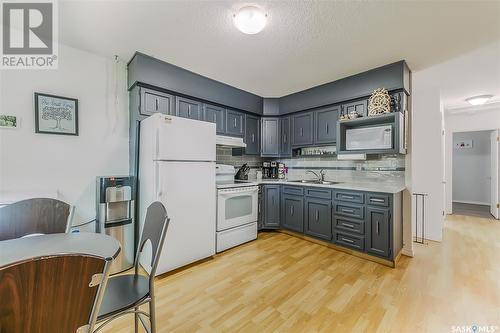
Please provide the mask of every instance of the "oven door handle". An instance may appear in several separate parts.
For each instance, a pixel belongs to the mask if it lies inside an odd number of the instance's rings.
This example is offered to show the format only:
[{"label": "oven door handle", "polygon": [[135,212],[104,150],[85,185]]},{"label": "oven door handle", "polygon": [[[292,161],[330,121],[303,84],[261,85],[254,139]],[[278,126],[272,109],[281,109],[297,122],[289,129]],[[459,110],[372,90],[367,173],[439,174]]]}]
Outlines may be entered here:
[{"label": "oven door handle", "polygon": [[224,190],[219,190],[219,192],[218,194],[225,197],[235,196],[243,194],[252,193],[257,193],[258,191],[258,187],[252,187],[248,188],[235,190],[234,189]]}]

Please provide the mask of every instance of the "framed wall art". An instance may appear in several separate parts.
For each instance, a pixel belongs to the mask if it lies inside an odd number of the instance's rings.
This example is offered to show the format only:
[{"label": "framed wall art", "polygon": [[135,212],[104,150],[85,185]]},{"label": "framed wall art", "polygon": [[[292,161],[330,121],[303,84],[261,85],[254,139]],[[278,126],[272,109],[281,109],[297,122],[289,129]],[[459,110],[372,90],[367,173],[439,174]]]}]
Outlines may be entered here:
[{"label": "framed wall art", "polygon": [[35,132],[39,133],[67,135],[78,135],[78,101],[77,99],[58,96],[40,93],[35,93]]},{"label": "framed wall art", "polygon": [[8,115],[0,115],[0,128],[2,128],[15,129],[19,127],[19,121],[17,117],[16,116]]}]

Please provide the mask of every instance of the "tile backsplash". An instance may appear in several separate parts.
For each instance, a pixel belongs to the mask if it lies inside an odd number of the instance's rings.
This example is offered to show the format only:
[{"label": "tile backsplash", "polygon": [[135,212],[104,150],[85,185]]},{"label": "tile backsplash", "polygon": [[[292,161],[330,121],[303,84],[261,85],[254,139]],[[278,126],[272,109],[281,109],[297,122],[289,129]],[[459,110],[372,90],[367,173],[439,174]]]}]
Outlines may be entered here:
[{"label": "tile backsplash", "polygon": [[262,162],[266,160],[275,160],[284,163],[289,169],[287,178],[294,179],[310,178],[315,177],[310,173],[305,173],[309,170],[317,171],[324,169],[326,174],[325,178],[329,180],[340,181],[369,180],[385,181],[404,182],[405,166],[405,155],[376,155],[370,156],[364,161],[356,161],[338,160],[336,156],[308,157],[303,157],[273,159],[263,158],[259,156],[244,155],[240,156],[233,156],[231,148],[217,147],[217,163],[233,165],[237,168],[241,167],[245,163],[252,168],[249,177],[255,177],[256,171],[262,166]]}]

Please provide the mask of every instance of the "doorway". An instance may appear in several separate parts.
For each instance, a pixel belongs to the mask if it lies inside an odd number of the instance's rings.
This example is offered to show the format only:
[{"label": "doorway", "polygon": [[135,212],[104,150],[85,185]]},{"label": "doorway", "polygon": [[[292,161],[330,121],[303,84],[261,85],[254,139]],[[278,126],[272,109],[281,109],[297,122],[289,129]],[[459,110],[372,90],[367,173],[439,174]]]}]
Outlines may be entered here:
[{"label": "doorway", "polygon": [[481,131],[459,132],[453,133],[452,188],[452,210],[453,214],[498,219],[498,190],[499,186],[498,173],[498,130]]}]

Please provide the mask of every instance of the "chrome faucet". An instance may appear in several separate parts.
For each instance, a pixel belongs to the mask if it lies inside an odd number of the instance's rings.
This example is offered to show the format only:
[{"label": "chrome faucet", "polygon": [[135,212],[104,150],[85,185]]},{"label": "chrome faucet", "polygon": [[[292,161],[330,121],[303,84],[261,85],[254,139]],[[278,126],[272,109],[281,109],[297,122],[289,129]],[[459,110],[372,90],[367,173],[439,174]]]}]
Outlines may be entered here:
[{"label": "chrome faucet", "polygon": [[317,178],[318,183],[319,182],[323,182],[325,177],[325,173],[324,169],[322,169],[318,172],[320,173],[317,173],[311,170],[307,170],[306,173],[310,173],[314,174]]}]

